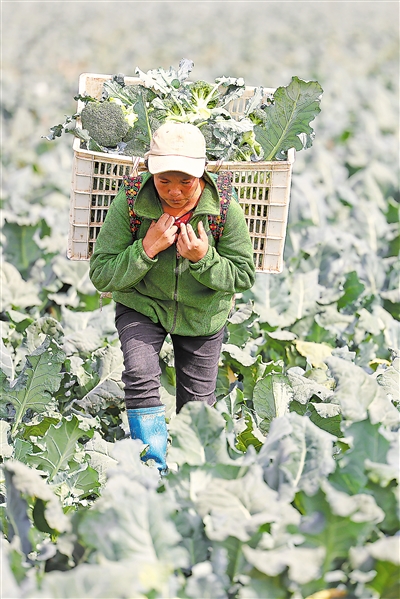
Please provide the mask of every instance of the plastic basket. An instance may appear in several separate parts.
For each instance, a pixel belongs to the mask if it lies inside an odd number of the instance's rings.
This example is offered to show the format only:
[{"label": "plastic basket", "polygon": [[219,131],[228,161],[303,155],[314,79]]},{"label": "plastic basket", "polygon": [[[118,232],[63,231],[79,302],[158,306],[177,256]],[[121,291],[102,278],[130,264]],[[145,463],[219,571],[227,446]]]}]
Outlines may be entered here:
[{"label": "plastic basket", "polygon": [[[290,194],[292,167],[295,157],[295,150],[289,150],[287,161],[251,162],[211,162],[207,164],[207,171],[214,172],[227,169],[233,173],[233,183],[238,194],[239,201],[244,213],[254,250],[254,262],[257,272],[278,273],[283,270],[283,254],[286,235]],[[108,209],[122,182],[122,176],[145,170],[143,159],[132,158],[115,154],[89,151],[80,148],[80,140],[75,137],[73,164],[70,211],[70,221],[67,257],[72,260],[88,260],[93,252],[97,236],[104,221]],[[104,81],[112,77],[108,75],[82,74],[79,83],[79,94],[86,93],[94,97],[100,98]],[[251,96],[254,88],[246,88],[245,93],[228,108],[235,117],[242,114],[247,98]],[[125,77],[126,84],[138,83],[139,79]]]}]

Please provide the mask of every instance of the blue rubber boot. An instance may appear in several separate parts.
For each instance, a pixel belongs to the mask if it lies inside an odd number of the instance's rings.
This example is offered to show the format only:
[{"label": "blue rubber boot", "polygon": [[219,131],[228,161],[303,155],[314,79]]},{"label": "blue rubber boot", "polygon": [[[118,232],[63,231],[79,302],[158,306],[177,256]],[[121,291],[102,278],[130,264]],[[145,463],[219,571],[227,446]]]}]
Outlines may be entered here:
[{"label": "blue rubber boot", "polygon": [[161,473],[165,474],[167,470],[166,458],[167,440],[168,436],[165,418],[165,406],[156,406],[147,408],[127,409],[128,420],[132,439],[139,439],[145,444],[149,446],[147,452],[143,457],[143,461],[153,459]]}]

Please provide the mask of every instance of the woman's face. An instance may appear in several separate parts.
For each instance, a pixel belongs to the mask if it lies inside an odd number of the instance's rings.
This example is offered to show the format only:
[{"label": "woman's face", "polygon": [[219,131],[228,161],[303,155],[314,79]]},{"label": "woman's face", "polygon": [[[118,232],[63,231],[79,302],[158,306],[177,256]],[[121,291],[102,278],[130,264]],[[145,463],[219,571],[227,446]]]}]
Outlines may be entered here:
[{"label": "woman's face", "polygon": [[161,200],[169,207],[177,209],[182,208],[191,203],[194,199],[199,188],[199,178],[193,177],[184,173],[172,171],[154,175],[154,184]]}]

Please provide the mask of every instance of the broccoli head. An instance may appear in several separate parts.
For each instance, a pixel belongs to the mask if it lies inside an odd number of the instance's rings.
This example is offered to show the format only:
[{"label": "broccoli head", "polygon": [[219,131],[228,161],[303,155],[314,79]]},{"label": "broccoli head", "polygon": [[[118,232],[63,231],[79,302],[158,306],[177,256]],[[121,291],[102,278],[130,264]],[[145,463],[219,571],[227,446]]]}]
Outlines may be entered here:
[{"label": "broccoli head", "polygon": [[266,125],[267,117],[267,115],[263,108],[264,105],[256,108],[248,115],[248,117],[253,123],[257,125],[264,126]]},{"label": "broccoli head", "polygon": [[210,83],[200,80],[193,83],[190,87],[190,91],[192,95],[195,104],[202,108],[206,108],[211,109],[216,107],[218,103],[219,97],[218,88],[220,84],[214,85]]},{"label": "broccoli head", "polygon": [[130,126],[125,117],[124,112],[119,104],[105,101],[107,102],[89,102],[83,109],[81,113],[81,119],[83,128],[87,130],[91,138],[104,147],[114,147],[123,140],[130,128]]}]

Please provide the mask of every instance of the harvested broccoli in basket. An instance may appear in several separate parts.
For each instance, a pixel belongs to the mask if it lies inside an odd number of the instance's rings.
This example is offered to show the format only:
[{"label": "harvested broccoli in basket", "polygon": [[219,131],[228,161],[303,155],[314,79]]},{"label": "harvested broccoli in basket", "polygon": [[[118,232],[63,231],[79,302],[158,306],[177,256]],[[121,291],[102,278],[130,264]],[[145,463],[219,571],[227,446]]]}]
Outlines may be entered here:
[{"label": "harvested broccoli in basket", "polygon": [[109,147],[114,147],[123,140],[128,133],[130,126],[120,105],[113,102],[89,102],[83,109],[81,113],[81,119],[83,128],[87,130],[91,138],[95,140],[100,146]]},{"label": "harvested broccoli in basket", "polygon": [[309,123],[321,112],[319,105],[323,90],[317,81],[306,82],[294,76],[288,86],[279,88],[274,91],[261,87],[247,88],[243,78],[219,76],[213,84],[203,80],[189,81],[188,77],[194,65],[193,61],[181,59],[178,69],[154,69],[145,73],[136,67],[137,82],[126,86],[124,76],[120,74],[104,81],[101,98],[97,99],[85,94],[74,98],[85,104],[81,112],[67,118],[64,123],[52,127],[46,139],[51,141],[65,132],[77,136],[81,141],[81,147],[91,151],[108,152],[122,155],[143,157],[149,148],[153,132],[166,121],[191,123],[200,128],[206,138],[206,153],[208,160],[260,162],[274,160],[287,160],[287,151],[293,147],[297,151],[311,147],[315,134]]}]

